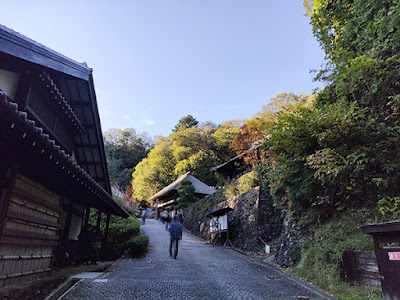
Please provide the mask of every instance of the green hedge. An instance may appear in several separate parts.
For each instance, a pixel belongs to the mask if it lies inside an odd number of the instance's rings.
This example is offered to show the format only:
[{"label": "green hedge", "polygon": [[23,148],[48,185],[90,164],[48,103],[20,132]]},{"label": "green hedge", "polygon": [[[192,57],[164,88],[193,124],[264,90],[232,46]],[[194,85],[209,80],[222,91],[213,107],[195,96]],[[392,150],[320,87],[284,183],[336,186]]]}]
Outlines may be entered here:
[{"label": "green hedge", "polygon": [[132,249],[139,245],[138,248],[137,253],[141,253],[143,256],[146,252],[143,248],[139,242],[132,244],[131,240],[145,241],[147,238],[146,249],[147,250],[148,241],[148,237],[141,235],[140,230],[140,221],[136,217],[132,216],[126,219],[118,217],[112,216],[109,227],[109,231],[108,246],[101,255],[107,260],[115,260],[119,258],[127,252],[132,253]]},{"label": "green hedge", "polygon": [[144,256],[147,252],[148,248],[149,240],[148,236],[144,235],[140,235],[132,238],[127,242],[127,246],[129,250],[130,255],[133,257],[140,257]]},{"label": "green hedge", "polygon": [[140,232],[140,224],[139,220],[135,217],[132,216],[126,219],[121,218],[117,218],[112,222],[110,223],[109,228],[109,245],[126,243],[132,236],[137,236]]}]

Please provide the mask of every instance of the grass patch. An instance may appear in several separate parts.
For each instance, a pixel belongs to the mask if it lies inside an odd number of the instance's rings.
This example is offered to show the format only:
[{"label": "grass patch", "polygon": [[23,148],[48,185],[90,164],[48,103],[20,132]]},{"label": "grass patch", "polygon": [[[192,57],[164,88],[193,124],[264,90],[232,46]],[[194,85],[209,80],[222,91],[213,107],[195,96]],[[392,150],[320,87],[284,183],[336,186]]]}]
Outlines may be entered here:
[{"label": "grass patch", "polygon": [[360,226],[377,222],[377,213],[366,210],[350,210],[332,217],[329,221],[324,224],[314,225],[310,228],[310,235],[308,240],[303,247],[301,260],[298,266],[288,271],[292,274],[301,278],[330,293],[340,299],[347,299],[351,300],[362,299],[382,299],[381,289],[376,287],[360,286],[351,286],[341,281],[339,275],[339,266],[344,251],[349,250],[374,251],[374,249],[372,237],[361,232]]}]

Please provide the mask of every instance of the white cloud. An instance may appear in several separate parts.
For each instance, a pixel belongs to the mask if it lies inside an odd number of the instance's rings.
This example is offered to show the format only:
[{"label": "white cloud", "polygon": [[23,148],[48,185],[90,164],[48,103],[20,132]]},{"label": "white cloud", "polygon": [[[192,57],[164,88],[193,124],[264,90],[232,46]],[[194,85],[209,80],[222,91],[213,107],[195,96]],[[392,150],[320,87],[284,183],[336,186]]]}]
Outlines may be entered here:
[{"label": "white cloud", "polygon": [[156,124],[156,121],[152,120],[146,120],[145,123],[149,125],[153,125]]},{"label": "white cloud", "polygon": [[130,120],[130,117],[128,116],[123,116],[122,118],[125,120]]}]

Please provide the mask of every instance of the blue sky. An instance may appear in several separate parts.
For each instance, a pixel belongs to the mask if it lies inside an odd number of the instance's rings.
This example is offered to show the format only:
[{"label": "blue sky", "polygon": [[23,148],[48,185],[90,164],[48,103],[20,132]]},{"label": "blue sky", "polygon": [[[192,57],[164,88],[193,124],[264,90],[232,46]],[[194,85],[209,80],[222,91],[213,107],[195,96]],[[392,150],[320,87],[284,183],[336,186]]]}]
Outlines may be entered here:
[{"label": "blue sky", "polygon": [[229,120],[250,118],[273,97],[282,92],[310,93],[322,84],[312,81],[311,69],[319,69],[323,62],[324,55],[313,35],[311,25],[300,0],[123,0],[106,1],[96,0],[43,1],[14,0],[2,3],[0,23],[79,62],[85,62],[93,69],[95,85],[103,131],[113,128],[134,128],[139,132],[147,131],[151,136],[170,134],[172,129],[181,117],[191,114],[200,122],[211,121],[218,124]]}]

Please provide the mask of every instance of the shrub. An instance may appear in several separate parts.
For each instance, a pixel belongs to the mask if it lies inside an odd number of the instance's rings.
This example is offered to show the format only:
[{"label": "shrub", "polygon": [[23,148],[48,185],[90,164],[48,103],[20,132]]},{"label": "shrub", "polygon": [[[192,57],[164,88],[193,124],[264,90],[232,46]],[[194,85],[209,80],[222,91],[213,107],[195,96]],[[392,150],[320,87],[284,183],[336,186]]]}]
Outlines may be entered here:
[{"label": "shrub", "polygon": [[141,257],[145,255],[146,253],[148,248],[149,240],[148,236],[144,235],[140,235],[132,238],[127,242],[127,247],[131,256],[134,257]]},{"label": "shrub", "polygon": [[135,217],[130,217],[126,219],[121,218],[117,218],[114,222],[110,223],[109,230],[109,243],[110,245],[126,243],[132,236],[137,236],[140,232],[140,224],[139,220]]},{"label": "shrub", "polygon": [[374,249],[372,238],[368,235],[362,233],[360,226],[376,222],[377,211],[350,209],[334,215],[330,220],[323,224],[314,223],[309,229],[309,238],[303,247],[301,260],[298,266],[288,272],[290,272],[304,279],[325,290],[340,299],[380,299],[379,295],[380,293],[379,289],[367,286],[363,287],[354,286],[354,287],[340,281],[340,264],[344,252],[348,250],[373,251]]},{"label": "shrub", "polygon": [[102,249],[102,257],[107,260],[115,260],[121,257],[126,251],[128,247],[128,242],[131,238],[140,234],[140,223],[137,218],[132,216],[126,219],[118,217],[112,216],[109,227],[109,234],[108,243],[107,249]]},{"label": "shrub", "polygon": [[245,174],[236,180],[233,180],[227,187],[225,193],[226,198],[229,199],[246,192],[259,185],[260,183],[259,177],[257,172],[256,171],[252,171],[250,172]]},{"label": "shrub", "polygon": [[109,244],[107,248],[105,248],[101,249],[100,256],[102,258],[105,260],[110,261],[116,260],[118,259],[125,253],[126,249],[126,244]]}]

